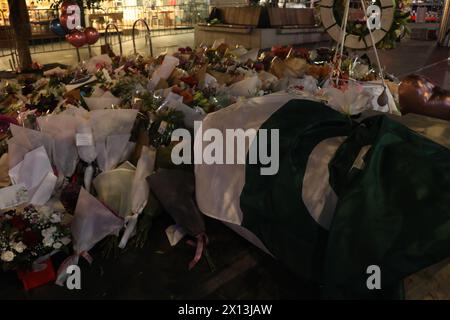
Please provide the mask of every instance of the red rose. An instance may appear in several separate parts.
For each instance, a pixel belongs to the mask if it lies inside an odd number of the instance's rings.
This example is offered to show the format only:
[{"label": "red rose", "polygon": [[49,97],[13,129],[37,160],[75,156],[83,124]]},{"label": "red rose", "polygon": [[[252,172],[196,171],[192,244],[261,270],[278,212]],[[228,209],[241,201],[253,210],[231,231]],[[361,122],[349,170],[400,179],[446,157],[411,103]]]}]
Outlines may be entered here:
[{"label": "red rose", "polygon": [[98,71],[104,68],[105,67],[105,63],[97,63],[96,66],[95,66]]},{"label": "red rose", "polygon": [[272,53],[282,59],[285,59],[289,52],[291,48],[287,47],[273,46],[271,52],[272,50]]},{"label": "red rose", "polygon": [[12,223],[13,227],[19,230],[21,230],[25,229],[26,225],[25,221],[22,218],[22,217],[15,215],[11,220],[11,225]]},{"label": "red rose", "polygon": [[41,237],[32,231],[25,231],[23,235],[23,242],[29,247],[33,247],[40,243]]},{"label": "red rose", "polygon": [[297,56],[304,59],[308,59],[310,54],[310,50],[306,48],[297,48],[295,51],[296,56]]},{"label": "red rose", "polygon": [[0,115],[0,133],[6,133],[8,130],[10,126],[10,124],[14,124],[18,125],[18,121],[14,118],[9,116],[4,115]]},{"label": "red rose", "polygon": [[180,80],[192,87],[197,86],[198,84],[198,80],[191,76],[187,76],[189,77],[184,77],[180,78]]},{"label": "red rose", "polygon": [[183,90],[185,91],[180,92],[180,94],[183,98],[183,103],[187,105],[191,104],[193,100],[193,95],[187,90]]},{"label": "red rose", "polygon": [[180,94],[183,90],[179,87],[176,85],[172,87],[172,92],[178,94]]}]

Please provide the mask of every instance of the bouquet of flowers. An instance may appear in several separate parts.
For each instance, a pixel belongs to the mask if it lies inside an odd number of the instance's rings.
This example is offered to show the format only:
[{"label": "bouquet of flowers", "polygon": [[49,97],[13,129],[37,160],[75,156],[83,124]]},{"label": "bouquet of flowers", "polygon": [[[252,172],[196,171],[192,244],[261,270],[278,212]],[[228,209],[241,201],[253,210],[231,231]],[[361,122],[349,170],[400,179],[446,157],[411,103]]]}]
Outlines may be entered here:
[{"label": "bouquet of flowers", "polygon": [[[51,217],[32,207],[0,214],[0,266],[9,269],[31,268],[35,261],[67,246],[72,233],[74,254],[62,265],[75,264],[81,256],[89,259],[87,252],[101,240],[109,248],[118,247],[121,236],[120,248],[125,248],[128,238],[139,246],[144,243],[153,218],[159,210],[158,202],[154,195],[158,193],[157,186],[150,192],[145,181],[156,169],[176,167],[170,160],[170,151],[175,144],[171,141],[171,133],[178,128],[194,129],[194,121],[203,119],[207,114],[229,106],[239,100],[284,91],[310,99],[326,100],[332,108],[351,116],[367,109],[390,112],[393,100],[379,83],[379,76],[366,57],[358,57],[344,53],[338,58],[342,61],[336,74],[336,51],[328,48],[308,49],[289,46],[263,51],[257,48],[249,50],[241,46],[233,48],[219,38],[212,47],[182,48],[172,55],[164,54],[157,57],[144,57],[137,55],[125,57],[101,55],[64,70],[59,67],[48,71],[41,76],[24,77],[9,81],[0,81],[0,155],[0,168],[5,168],[0,180],[5,186],[24,184],[30,197],[28,204],[44,205],[51,200],[62,201],[68,212],[75,212],[71,229]],[[388,96],[388,103],[378,103],[383,97]],[[333,78],[340,78],[334,86]],[[64,272],[59,273],[61,283]]]},{"label": "bouquet of flowers", "polygon": [[38,261],[44,260],[57,251],[67,250],[68,246],[71,241],[71,234],[69,226],[63,223],[64,219],[64,212],[55,211],[47,207],[42,207],[38,210],[32,206],[28,206],[22,209],[11,210],[0,215],[0,263],[3,270],[22,270],[29,271],[34,269],[34,264]]}]

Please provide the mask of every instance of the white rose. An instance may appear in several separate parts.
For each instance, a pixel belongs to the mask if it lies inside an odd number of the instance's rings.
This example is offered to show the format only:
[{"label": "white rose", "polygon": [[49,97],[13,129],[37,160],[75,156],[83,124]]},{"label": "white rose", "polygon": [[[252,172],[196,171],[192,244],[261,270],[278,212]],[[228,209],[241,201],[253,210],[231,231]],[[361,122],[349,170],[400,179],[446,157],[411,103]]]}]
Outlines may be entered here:
[{"label": "white rose", "polygon": [[318,54],[316,50],[311,50],[309,54],[309,58],[310,60],[314,60],[317,59],[318,55]]},{"label": "white rose", "polygon": [[54,214],[51,215],[50,222],[53,223],[57,223],[61,222],[61,218],[59,214],[54,213]]},{"label": "white rose", "polygon": [[15,256],[13,252],[11,251],[6,251],[1,254],[0,259],[6,262],[11,262],[14,258]]},{"label": "white rose", "polygon": [[49,237],[44,237],[43,242],[44,246],[49,247],[53,246],[54,240],[51,236]]},{"label": "white rose", "polygon": [[62,247],[62,243],[60,242],[56,242],[53,244],[53,248],[56,249],[60,249]]},{"label": "white rose", "polygon": [[369,66],[364,64],[358,63],[360,64],[356,64],[353,69],[353,76],[355,79],[360,80],[364,78],[369,72]]},{"label": "white rose", "polygon": [[70,237],[65,237],[60,240],[61,241],[63,245],[68,245],[71,241]]},{"label": "white rose", "polygon": [[41,233],[44,238],[46,238],[50,237],[57,231],[56,227],[53,226],[43,230],[42,231]]},{"label": "white rose", "polygon": [[13,247],[16,252],[21,253],[28,247],[22,242],[17,242],[19,243],[15,243]]}]

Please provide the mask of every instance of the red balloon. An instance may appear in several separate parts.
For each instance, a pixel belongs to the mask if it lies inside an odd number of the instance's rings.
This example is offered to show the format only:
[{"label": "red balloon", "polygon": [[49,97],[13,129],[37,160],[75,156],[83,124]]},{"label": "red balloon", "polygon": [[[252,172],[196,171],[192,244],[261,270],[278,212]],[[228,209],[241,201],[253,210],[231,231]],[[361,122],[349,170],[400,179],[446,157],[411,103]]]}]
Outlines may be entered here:
[{"label": "red balloon", "polygon": [[67,1],[63,1],[60,7],[60,10],[61,16],[64,15],[68,14],[67,13],[68,6],[73,5],[77,4],[76,3],[76,2],[72,0],[73,1],[69,0],[65,0]]},{"label": "red balloon", "polygon": [[99,33],[96,28],[92,27],[86,27],[84,31],[86,38],[86,42],[91,45],[95,43],[96,43],[99,38]]},{"label": "red balloon", "polygon": [[78,48],[86,44],[86,36],[84,32],[77,30],[73,30],[71,33],[66,35],[66,39],[69,43]]},{"label": "red balloon", "polygon": [[60,23],[62,27],[63,25],[63,28],[67,29],[67,27],[68,15],[66,14],[64,14],[60,16]]}]

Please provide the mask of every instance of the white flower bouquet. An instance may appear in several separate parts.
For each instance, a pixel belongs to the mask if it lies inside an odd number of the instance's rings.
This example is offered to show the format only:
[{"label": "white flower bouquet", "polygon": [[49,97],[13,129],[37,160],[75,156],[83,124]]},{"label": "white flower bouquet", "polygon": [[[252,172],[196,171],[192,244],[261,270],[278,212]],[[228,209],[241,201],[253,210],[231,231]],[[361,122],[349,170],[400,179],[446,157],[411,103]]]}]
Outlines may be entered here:
[{"label": "white flower bouquet", "polygon": [[72,242],[71,237],[70,226],[65,224],[64,212],[55,211],[47,207],[40,207],[38,211],[35,207],[31,205],[21,209],[10,210],[0,215],[0,264],[3,270],[32,271],[38,269],[41,262],[47,259],[54,253],[58,251],[68,251],[68,245]]}]

